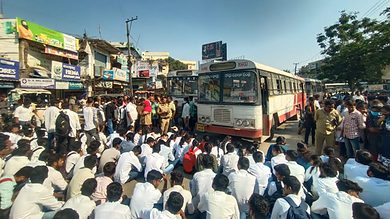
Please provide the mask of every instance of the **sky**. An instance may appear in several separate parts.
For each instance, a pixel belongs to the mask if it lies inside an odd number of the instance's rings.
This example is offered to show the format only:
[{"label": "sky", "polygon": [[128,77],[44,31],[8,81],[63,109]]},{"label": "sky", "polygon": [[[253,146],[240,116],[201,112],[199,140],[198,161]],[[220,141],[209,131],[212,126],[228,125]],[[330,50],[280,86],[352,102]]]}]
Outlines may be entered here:
[{"label": "sky", "polygon": [[321,59],[320,49],[316,41],[316,35],[323,32],[324,27],[334,24],[337,20],[342,10],[349,12],[359,12],[359,17],[366,16],[377,19],[382,10],[390,6],[390,0],[195,0],[66,0],[2,0],[3,4],[5,17],[10,18],[20,17],[58,31],[76,36],[82,36],[85,31],[89,37],[100,38],[110,41],[126,41],[125,19],[138,16],[138,20],[134,21],[131,30],[132,42],[142,51],[167,51],[174,59],[197,61],[201,60],[201,48],[202,44],[218,41],[227,42],[228,52],[228,59],[239,58],[245,58],[281,69],[294,70],[294,63],[299,63],[298,68],[310,62]]}]

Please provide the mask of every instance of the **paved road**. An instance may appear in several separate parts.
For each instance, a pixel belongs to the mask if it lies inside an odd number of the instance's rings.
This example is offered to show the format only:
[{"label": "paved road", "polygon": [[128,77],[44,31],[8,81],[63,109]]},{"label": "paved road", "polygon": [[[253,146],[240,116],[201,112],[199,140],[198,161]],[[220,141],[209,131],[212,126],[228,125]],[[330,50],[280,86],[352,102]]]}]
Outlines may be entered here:
[{"label": "paved road", "polygon": [[[297,134],[298,130],[298,121],[287,121],[277,128],[274,140],[271,142],[265,142],[261,144],[260,149],[261,150],[265,152],[267,151],[270,144],[274,143],[275,138],[280,135],[284,136],[287,140],[287,142],[290,146],[291,149],[296,149],[296,144],[302,141],[303,137]],[[133,192],[134,187],[137,182],[135,180],[124,185],[124,193],[129,197],[131,197]],[[183,175],[185,176],[184,183],[184,188],[189,189],[189,182],[192,178],[192,175],[186,174]],[[161,186],[160,190],[162,190],[162,183]],[[170,185],[168,185],[169,189]]]}]

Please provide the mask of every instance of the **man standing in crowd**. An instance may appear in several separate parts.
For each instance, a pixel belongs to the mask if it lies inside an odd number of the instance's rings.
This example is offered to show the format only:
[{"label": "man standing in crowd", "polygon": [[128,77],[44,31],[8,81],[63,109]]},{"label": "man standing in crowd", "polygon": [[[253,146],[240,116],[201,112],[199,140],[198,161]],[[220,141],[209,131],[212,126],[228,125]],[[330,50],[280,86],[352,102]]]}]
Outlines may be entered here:
[{"label": "man standing in crowd", "polygon": [[79,109],[79,106],[75,104],[69,104],[69,109],[65,109],[64,112],[69,117],[69,121],[71,129],[71,130],[69,133],[69,138],[70,138],[69,142],[74,141],[78,135],[78,133],[81,129],[80,121],[79,116],[77,113]]},{"label": "man standing in crowd", "polygon": [[133,127],[134,131],[136,120],[137,122],[138,116],[137,107],[134,102],[135,102],[135,99],[132,97],[129,98],[129,102],[126,106],[126,110],[127,128],[132,127]]},{"label": "man standing in crowd", "polygon": [[56,127],[56,120],[60,112],[60,101],[58,100],[52,100],[51,105],[50,107],[46,109],[44,115],[45,127],[48,134],[48,143],[47,148],[50,149],[51,149],[52,145],[52,143],[55,137]]},{"label": "man standing in crowd", "polygon": [[87,145],[89,145],[92,140],[92,137],[99,141],[100,140],[96,126],[98,122],[97,121],[97,113],[93,106],[93,102],[94,103],[92,98],[88,98],[87,102],[87,106],[83,109],[83,113],[85,122],[84,130],[87,138]]},{"label": "man standing in crowd", "polygon": [[336,109],[334,109],[334,102],[330,100],[324,100],[324,108],[317,110],[315,114],[316,127],[315,140],[316,150],[316,154],[322,154],[323,147],[325,140],[327,146],[335,146],[335,131],[337,127],[341,124],[342,118]]},{"label": "man standing in crowd", "polygon": [[311,142],[313,146],[315,143],[315,139],[316,121],[314,120],[314,116],[316,112],[319,108],[314,104],[315,99],[312,97],[309,98],[309,103],[305,108],[304,120],[305,134],[304,143],[308,146],[309,138],[310,133],[312,137]]},{"label": "man standing in crowd", "polygon": [[114,122],[116,121],[115,118],[115,113],[116,107],[114,103],[113,102],[113,98],[108,97],[108,101],[105,106],[105,109],[104,109],[107,126],[107,131],[109,135],[113,133],[114,131]]},{"label": "man standing in crowd", "polygon": [[31,107],[31,101],[29,98],[25,98],[23,101],[23,105],[19,106],[15,109],[14,115],[15,123],[17,123],[23,126],[26,125],[30,125],[33,113]]},{"label": "man standing in crowd", "polygon": [[363,116],[355,107],[355,103],[350,100],[348,100],[344,102],[348,109],[348,113],[347,114],[344,118],[343,127],[342,134],[343,132],[344,141],[346,149],[347,156],[348,158],[352,157],[356,157],[355,156],[356,151],[360,149],[360,144],[359,129],[364,129],[365,127]]},{"label": "man standing in crowd", "polygon": [[157,112],[161,119],[161,130],[162,134],[166,134],[168,132],[169,128],[169,122],[172,116],[170,107],[169,106],[167,102],[167,98],[165,97],[163,97],[161,103],[159,104]]},{"label": "man standing in crowd", "polygon": [[183,129],[188,131],[189,129],[190,112],[190,106],[188,97],[186,97],[185,96],[184,101],[182,112],[183,125]]}]

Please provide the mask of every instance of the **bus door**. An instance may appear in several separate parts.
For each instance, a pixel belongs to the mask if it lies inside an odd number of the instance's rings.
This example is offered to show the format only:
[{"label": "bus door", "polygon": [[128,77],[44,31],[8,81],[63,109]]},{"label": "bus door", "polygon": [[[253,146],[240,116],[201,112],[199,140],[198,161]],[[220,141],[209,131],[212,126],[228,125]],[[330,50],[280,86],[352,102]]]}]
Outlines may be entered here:
[{"label": "bus door", "polygon": [[268,126],[270,128],[268,115],[269,103],[269,92],[268,88],[267,77],[265,76],[260,76],[260,92],[261,96],[262,114],[262,122],[263,136],[268,136],[270,135]]}]

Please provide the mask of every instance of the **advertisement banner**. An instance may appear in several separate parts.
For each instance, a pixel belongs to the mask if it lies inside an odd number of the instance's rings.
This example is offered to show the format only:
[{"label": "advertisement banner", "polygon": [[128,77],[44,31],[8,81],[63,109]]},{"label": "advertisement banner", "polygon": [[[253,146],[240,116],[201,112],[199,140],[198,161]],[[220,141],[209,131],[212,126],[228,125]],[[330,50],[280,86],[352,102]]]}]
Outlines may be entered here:
[{"label": "advertisement banner", "polygon": [[137,75],[138,77],[149,78],[150,76],[150,66],[149,62],[145,62],[139,61],[137,63],[137,71],[136,69]]},{"label": "advertisement banner", "polygon": [[63,50],[56,48],[48,46],[46,46],[45,49],[45,53],[48,54],[54,55],[58,56],[72,59],[77,60],[78,60],[78,55],[77,53],[64,50]]},{"label": "advertisement banner", "polygon": [[114,80],[114,70],[104,70],[103,73],[103,80]]},{"label": "advertisement banner", "polygon": [[21,78],[20,80],[20,84],[22,88],[34,88],[51,89],[55,89],[55,80],[53,79],[49,79],[31,78]]},{"label": "advertisement banner", "polygon": [[20,38],[21,38],[48,45],[63,49],[72,51],[77,52],[77,42],[76,38],[47,28],[32,22],[19,18],[17,18],[17,30]]},{"label": "advertisement banner", "polygon": [[14,86],[15,88],[14,83],[10,82],[4,82],[0,81],[0,88],[11,89],[9,88],[14,88]]},{"label": "advertisement banner", "polygon": [[202,45],[202,60],[212,59],[216,59],[221,58],[223,57],[222,50],[222,41],[217,41],[219,42],[215,42]]},{"label": "advertisement banner", "polygon": [[75,80],[79,81],[80,79],[80,66],[76,66],[63,63],[62,68],[62,79],[65,80]]},{"label": "advertisement banner", "polygon": [[15,61],[12,61],[0,58],[0,78],[3,79],[18,80],[19,78],[19,62]]},{"label": "advertisement banner", "polygon": [[122,81],[127,82],[128,80],[127,71],[121,69],[115,68],[113,68],[114,72],[114,80]]},{"label": "advertisement banner", "polygon": [[113,87],[113,82],[104,81],[100,81],[99,83],[95,85],[95,88],[107,88],[112,89]]},{"label": "advertisement banner", "polygon": [[58,80],[61,80],[62,79],[62,75],[63,67],[62,68],[63,63],[61,62],[56,61],[52,61],[51,70],[51,78]]},{"label": "advertisement banner", "polygon": [[69,89],[72,90],[80,90],[84,89],[84,87],[82,83],[80,82],[68,82],[69,84]]},{"label": "advertisement banner", "polygon": [[16,20],[14,19],[1,19],[0,22],[1,26],[0,27],[0,38],[15,38],[16,30]]},{"label": "advertisement banner", "polygon": [[55,84],[55,88],[58,90],[65,90],[69,89],[69,83],[67,82],[62,82],[56,81]]}]

